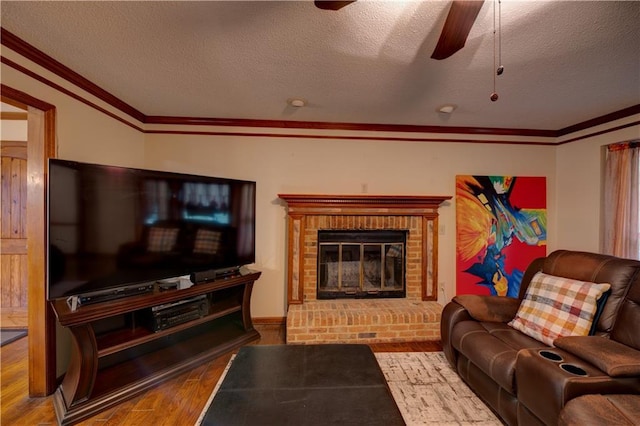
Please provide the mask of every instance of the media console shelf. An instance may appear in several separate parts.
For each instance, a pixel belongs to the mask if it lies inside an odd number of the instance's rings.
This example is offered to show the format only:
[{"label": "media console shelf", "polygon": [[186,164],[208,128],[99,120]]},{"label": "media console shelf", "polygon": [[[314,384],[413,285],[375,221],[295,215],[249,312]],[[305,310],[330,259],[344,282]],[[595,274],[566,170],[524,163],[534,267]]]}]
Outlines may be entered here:
[{"label": "media console shelf", "polygon": [[[62,425],[72,424],[88,418],[187,370],[259,338],[259,333],[254,329],[250,313],[250,302],[253,284],[261,276],[260,271],[195,285],[187,289],[155,290],[151,293],[83,306],[73,311],[64,299],[54,300],[52,305],[59,322],[71,332],[72,338],[71,358],[64,379],[54,395],[54,406],[58,422]],[[154,331],[148,320],[153,307],[174,303],[205,294],[208,308],[199,318]]]}]

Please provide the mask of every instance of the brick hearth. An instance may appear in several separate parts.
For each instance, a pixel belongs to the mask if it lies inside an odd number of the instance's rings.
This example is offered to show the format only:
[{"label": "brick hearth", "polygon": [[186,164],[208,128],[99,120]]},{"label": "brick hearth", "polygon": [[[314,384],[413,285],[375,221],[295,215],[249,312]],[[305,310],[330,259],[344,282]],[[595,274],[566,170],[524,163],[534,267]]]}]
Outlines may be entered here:
[{"label": "brick hearth", "polygon": [[[414,196],[376,196],[278,195],[288,203],[288,286],[287,343],[365,343],[439,340],[439,324],[442,307],[437,303],[437,222],[439,205],[452,197]],[[317,300],[316,294],[317,276],[317,236],[319,230],[408,230],[406,269],[406,299],[355,299]]]},{"label": "brick hearth", "polygon": [[402,299],[342,299],[338,300],[316,300],[290,306],[287,315],[287,343],[348,343],[352,342],[365,343],[421,341],[428,340],[439,340],[440,336],[439,326],[442,307],[438,303],[429,301],[425,302]]}]

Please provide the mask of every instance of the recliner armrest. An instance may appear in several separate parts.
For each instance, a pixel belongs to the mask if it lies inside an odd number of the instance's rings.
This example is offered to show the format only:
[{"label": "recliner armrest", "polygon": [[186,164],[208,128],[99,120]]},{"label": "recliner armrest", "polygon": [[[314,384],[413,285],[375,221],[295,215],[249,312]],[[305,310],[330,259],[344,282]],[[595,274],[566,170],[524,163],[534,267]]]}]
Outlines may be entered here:
[{"label": "recliner armrest", "polygon": [[456,324],[462,321],[472,320],[466,309],[465,309],[459,304],[452,301],[445,305],[442,312],[440,324],[442,345],[445,356],[455,370],[456,369],[457,359],[457,353],[451,343],[451,335]]},{"label": "recliner armrest", "polygon": [[554,346],[564,350],[592,364],[611,377],[629,377],[640,376],[640,351],[620,343],[601,336],[566,336],[557,338],[554,342]]},{"label": "recliner armrest", "polygon": [[476,295],[459,295],[451,299],[466,309],[470,316],[477,321],[486,322],[499,322],[506,323],[514,318],[520,305],[521,301],[518,299],[508,297]]}]

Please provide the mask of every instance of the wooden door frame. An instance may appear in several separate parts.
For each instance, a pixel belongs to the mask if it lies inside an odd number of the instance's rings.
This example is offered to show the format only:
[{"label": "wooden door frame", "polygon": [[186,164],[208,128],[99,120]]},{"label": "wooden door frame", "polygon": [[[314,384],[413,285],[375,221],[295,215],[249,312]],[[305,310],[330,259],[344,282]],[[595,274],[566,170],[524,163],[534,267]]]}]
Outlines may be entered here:
[{"label": "wooden door frame", "polygon": [[49,158],[55,158],[57,150],[55,136],[56,107],[26,93],[1,84],[0,93],[3,102],[18,106],[28,111],[27,174],[27,225],[26,232],[28,244],[27,254],[28,276],[27,280],[28,302],[28,317],[29,397],[39,397],[51,394],[56,389],[56,345],[55,318],[46,298],[46,245],[47,241],[46,218],[46,186],[48,169],[47,164]]}]

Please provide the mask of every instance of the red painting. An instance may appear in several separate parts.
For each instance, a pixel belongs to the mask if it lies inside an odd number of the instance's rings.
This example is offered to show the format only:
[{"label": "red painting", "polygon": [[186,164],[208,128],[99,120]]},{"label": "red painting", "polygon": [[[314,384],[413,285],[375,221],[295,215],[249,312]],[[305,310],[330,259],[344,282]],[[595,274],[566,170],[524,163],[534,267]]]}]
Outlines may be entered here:
[{"label": "red painting", "polygon": [[533,259],[546,256],[546,177],[483,176],[456,176],[456,294],[478,294],[517,297],[524,271]]}]

